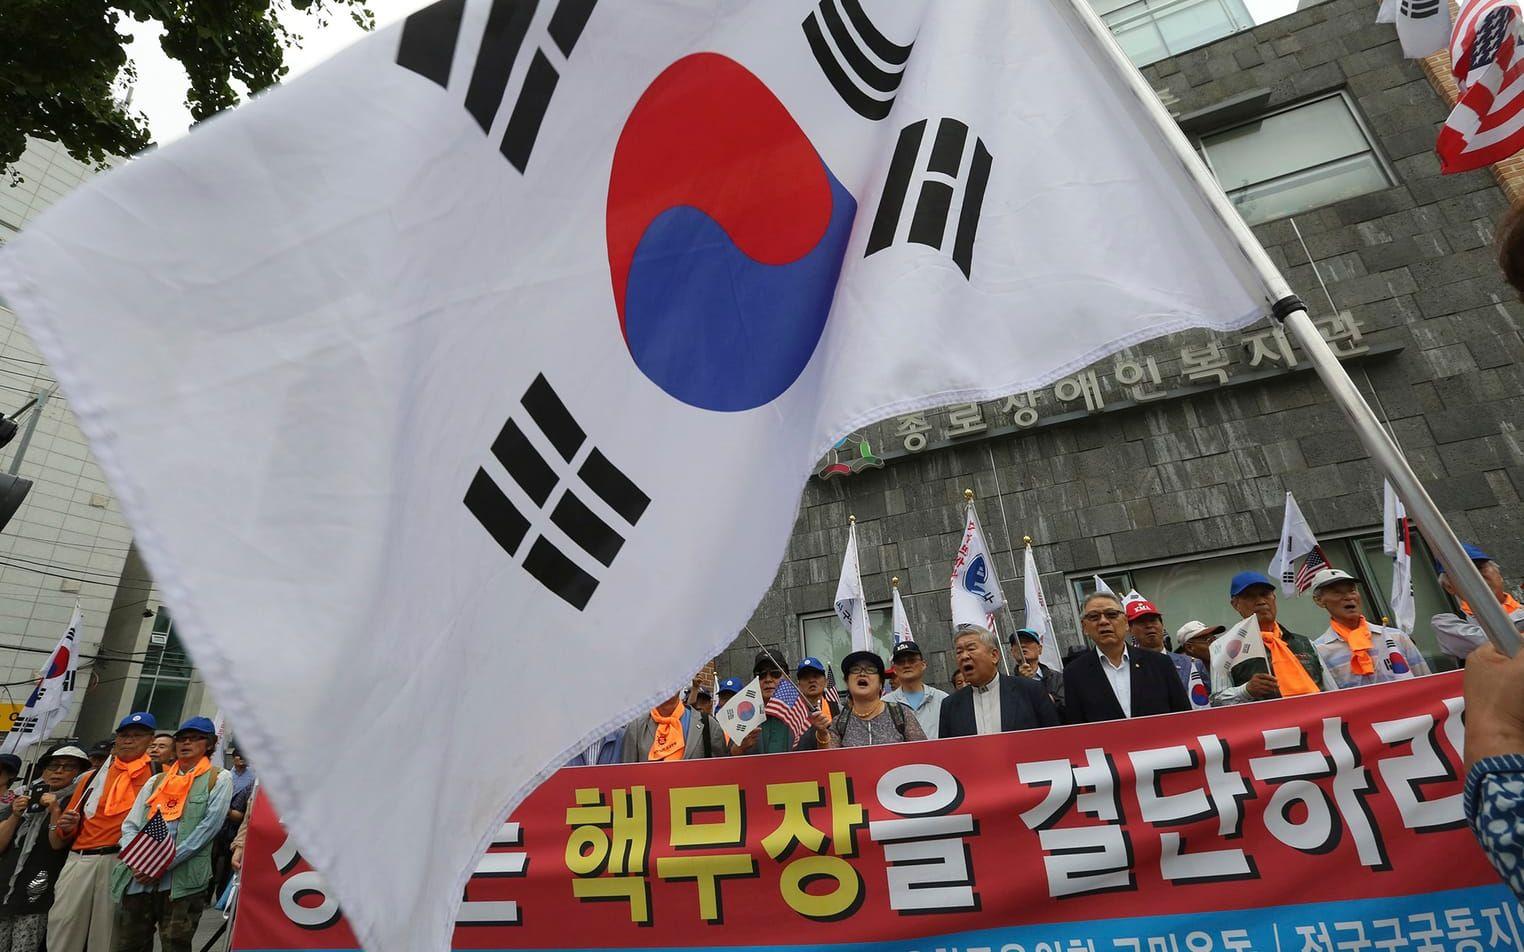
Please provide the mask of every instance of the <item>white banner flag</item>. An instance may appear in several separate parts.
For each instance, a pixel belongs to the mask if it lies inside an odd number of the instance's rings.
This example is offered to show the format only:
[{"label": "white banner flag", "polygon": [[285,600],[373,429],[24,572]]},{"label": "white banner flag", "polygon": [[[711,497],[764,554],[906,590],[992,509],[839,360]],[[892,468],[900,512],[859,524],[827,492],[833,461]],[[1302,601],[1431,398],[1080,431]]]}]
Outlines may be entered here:
[{"label": "white banner flag", "polygon": [[1202,675],[1201,669],[1194,664],[1190,668],[1187,690],[1188,698],[1194,711],[1210,707],[1210,691]]},{"label": "white banner flag", "polygon": [[904,642],[913,642],[914,638],[912,630],[898,587],[896,585],[892,590],[892,622],[893,644],[897,645]]},{"label": "white banner flag", "polygon": [[971,624],[992,629],[992,615],[1005,605],[995,565],[985,543],[973,502],[968,501],[965,511],[965,531],[954,559],[950,588],[953,625]]},{"label": "white banner flag", "polygon": [[83,623],[81,607],[77,601],[66,630],[41,670],[39,680],[0,745],[0,753],[19,754],[37,741],[47,738],[68,715],[74,699],[78,657],[77,637]]},{"label": "white banner flag", "polygon": [[1392,623],[1409,635],[1413,633],[1416,622],[1416,607],[1412,575],[1412,530],[1404,505],[1389,482],[1383,481],[1383,550],[1393,556],[1393,571],[1390,592],[1390,606],[1393,614]]},{"label": "white banner flag", "polygon": [[860,575],[855,521],[849,527],[849,534],[834,603],[835,612],[851,637],[852,651],[871,650],[871,637],[866,599]]},{"label": "white banner flag", "polygon": [[[487,29],[491,12],[531,5],[452,0],[426,7],[300,77],[69,194],[0,251],[0,286],[62,382],[193,655],[292,830],[370,952],[444,949],[467,874],[512,806],[567,757],[669,693],[672,673],[721,653],[768,587],[788,543],[802,484],[840,435],[900,414],[1039,388],[1129,344],[1190,327],[1237,328],[1265,316],[1271,293],[1189,171],[1200,161],[1144,110],[1130,84],[1135,72],[1094,40],[1095,14],[1080,0],[879,3],[851,35],[900,58],[874,87],[849,76],[863,51],[811,43],[819,1],[625,3],[542,0],[516,29]],[[431,784],[396,785],[378,749],[407,749],[416,776],[470,779],[481,795],[439,798]],[[566,705],[567,659],[597,691]]]},{"label": "white banner flag", "polygon": [[1375,23],[1394,23],[1405,57],[1411,59],[1422,58],[1447,47],[1451,40],[1451,20],[1448,0],[1383,0],[1379,5]]},{"label": "white banner flag", "polygon": [[1041,646],[1040,663],[1052,670],[1061,672],[1064,667],[1048,612],[1032,547],[1029,542],[1025,547],[1024,580],[1025,627],[1039,634]]},{"label": "white banner flag", "polygon": [[1305,589],[1306,585],[1299,583],[1299,573],[1295,564],[1296,560],[1318,548],[1318,543],[1292,494],[1287,491],[1282,531],[1277,550],[1268,566],[1267,573],[1271,578],[1279,581],[1283,594],[1291,595]]},{"label": "white banner flag", "polygon": [[1115,596],[1114,592],[1099,574],[1094,574],[1093,579],[1094,589],[1096,593],[1109,594]]}]

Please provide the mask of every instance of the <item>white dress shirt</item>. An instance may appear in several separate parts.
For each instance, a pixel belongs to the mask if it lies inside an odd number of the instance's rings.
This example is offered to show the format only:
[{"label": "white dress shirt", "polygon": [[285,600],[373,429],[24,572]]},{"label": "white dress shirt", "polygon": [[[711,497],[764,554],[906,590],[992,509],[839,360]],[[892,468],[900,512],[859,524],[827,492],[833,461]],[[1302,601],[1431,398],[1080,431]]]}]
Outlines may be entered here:
[{"label": "white dress shirt", "polygon": [[974,712],[978,734],[983,735],[1001,732],[1001,706],[999,686],[1000,680],[998,674],[983,686],[972,686]]},{"label": "white dress shirt", "polygon": [[1113,665],[1100,649],[1096,649],[1104,672],[1119,705],[1128,719],[1132,716],[1131,699],[1130,659],[1128,649],[1124,647],[1120,665]]}]

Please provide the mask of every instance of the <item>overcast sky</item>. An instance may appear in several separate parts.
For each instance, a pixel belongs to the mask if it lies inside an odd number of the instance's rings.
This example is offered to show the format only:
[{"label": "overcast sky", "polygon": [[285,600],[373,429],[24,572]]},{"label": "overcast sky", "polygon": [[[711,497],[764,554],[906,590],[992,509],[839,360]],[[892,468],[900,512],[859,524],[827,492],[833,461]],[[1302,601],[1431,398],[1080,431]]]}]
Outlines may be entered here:
[{"label": "overcast sky", "polygon": [[[162,31],[156,22],[139,23],[124,16],[121,29],[135,37],[127,49],[137,67],[138,79],[133,92],[133,108],[146,114],[155,143],[164,144],[185,134],[191,123],[190,113],[184,102],[187,85],[186,75],[179,62],[166,56],[158,45]],[[286,51],[286,61],[292,76],[302,73],[365,35],[343,10],[329,13],[329,24],[319,30],[314,17],[293,12],[282,18],[295,32],[304,37],[301,48]],[[401,18],[425,4],[429,0],[369,0],[367,5],[376,15],[378,28]]]}]

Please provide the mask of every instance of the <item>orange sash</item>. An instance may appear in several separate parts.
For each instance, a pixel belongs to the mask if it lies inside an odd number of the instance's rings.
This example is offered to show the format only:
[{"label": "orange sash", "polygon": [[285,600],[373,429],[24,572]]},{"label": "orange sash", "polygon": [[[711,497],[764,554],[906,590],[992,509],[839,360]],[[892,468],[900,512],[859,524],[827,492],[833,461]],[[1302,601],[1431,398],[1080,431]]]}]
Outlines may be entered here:
[{"label": "orange sash", "polygon": [[191,785],[200,776],[212,770],[212,766],[208,758],[203,757],[189,773],[180,773],[178,764],[171,767],[166,773],[147,802],[148,815],[150,819],[154,810],[158,811],[166,822],[178,820],[182,814]]},{"label": "orange sash", "polygon": [[682,717],[686,709],[680,698],[671,715],[663,717],[655,707],[651,710],[650,715],[657,728],[648,756],[648,761],[670,761],[683,759],[685,748],[685,740],[682,724]]},{"label": "orange sash", "polygon": [[113,758],[96,807],[96,815],[109,816],[124,814],[131,809],[136,797],[152,768],[151,763],[146,753],[133,761],[124,761]]},{"label": "orange sash", "polygon": [[1343,625],[1337,619],[1331,619],[1331,628],[1340,639],[1344,641],[1351,653],[1350,672],[1356,675],[1370,675],[1374,673],[1374,668],[1370,653],[1372,638],[1368,622],[1362,617],[1358,625],[1351,627]]},{"label": "orange sash", "polygon": [[1279,635],[1279,626],[1274,632],[1261,630],[1262,639],[1269,653],[1272,672],[1277,682],[1281,696],[1286,697],[1320,693],[1320,687],[1315,683],[1286,643]]},{"label": "orange sash", "polygon": [[[1500,603],[1505,613],[1511,614],[1520,608],[1519,602],[1510,594],[1505,594],[1504,600]],[[1468,603],[1461,599],[1460,604],[1463,612],[1467,615],[1474,616]]]}]

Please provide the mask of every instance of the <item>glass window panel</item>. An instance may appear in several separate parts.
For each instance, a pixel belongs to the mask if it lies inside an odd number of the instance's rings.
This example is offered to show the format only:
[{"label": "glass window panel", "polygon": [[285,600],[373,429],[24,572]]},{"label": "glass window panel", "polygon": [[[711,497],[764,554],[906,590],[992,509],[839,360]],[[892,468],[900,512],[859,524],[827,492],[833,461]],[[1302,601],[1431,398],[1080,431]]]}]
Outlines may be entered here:
[{"label": "glass window panel", "polygon": [[[1231,626],[1241,620],[1228,601],[1229,580],[1238,572],[1251,570],[1263,573],[1274,555],[1273,547],[1261,551],[1134,570],[1132,574],[1139,592],[1157,605],[1165,615],[1166,625],[1170,635],[1188,620],[1199,620],[1211,625]],[[1278,619],[1284,628],[1315,639],[1328,627],[1328,615],[1307,596],[1286,596],[1281,593],[1278,597]],[[1324,551],[1332,564],[1356,574],[1347,544],[1342,539],[1324,543]]]},{"label": "glass window panel", "polygon": [[1157,12],[1155,19],[1165,44],[1172,53],[1183,52],[1233,34],[1241,29],[1219,0],[1193,0],[1187,3],[1155,4],[1167,8],[1168,12]]},{"label": "glass window panel", "polygon": [[169,730],[180,724],[189,685],[185,680],[157,680],[145,676],[137,685],[131,711],[147,711],[152,713],[157,723]]},{"label": "glass window panel", "polygon": [[[804,656],[813,656],[832,666],[852,651],[851,638],[835,612],[800,617]],[[892,636],[891,608],[886,604],[869,608],[870,634],[874,651],[887,660],[890,655]],[[788,658],[790,664],[796,664],[800,658]]]},{"label": "glass window panel", "polygon": [[1388,187],[1390,183],[1380,164],[1372,154],[1366,153],[1339,160],[1327,165],[1303,171],[1249,188],[1230,191],[1229,195],[1245,220],[1251,225],[1290,215]]},{"label": "glass window panel", "polygon": [[1139,67],[1148,65],[1163,59],[1170,55],[1157,27],[1150,20],[1137,25],[1114,30],[1114,34],[1123,50],[1132,62]]},{"label": "glass window panel", "polygon": [[1370,147],[1343,98],[1336,95],[1268,116],[1263,119],[1204,137],[1202,142],[1214,172],[1225,190],[1231,191],[1265,182],[1357,153],[1370,151]]}]

